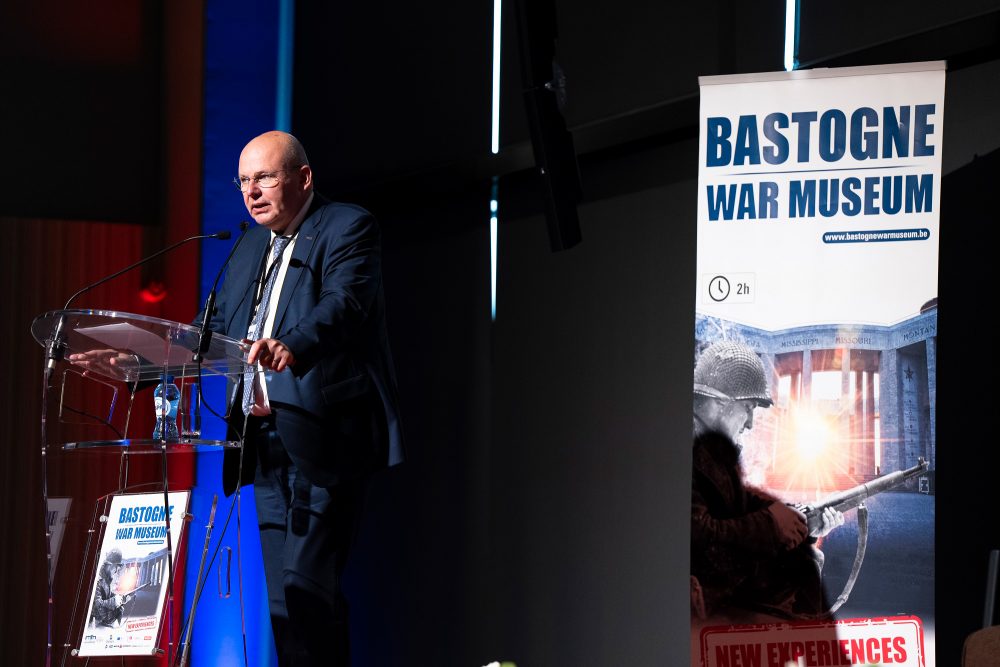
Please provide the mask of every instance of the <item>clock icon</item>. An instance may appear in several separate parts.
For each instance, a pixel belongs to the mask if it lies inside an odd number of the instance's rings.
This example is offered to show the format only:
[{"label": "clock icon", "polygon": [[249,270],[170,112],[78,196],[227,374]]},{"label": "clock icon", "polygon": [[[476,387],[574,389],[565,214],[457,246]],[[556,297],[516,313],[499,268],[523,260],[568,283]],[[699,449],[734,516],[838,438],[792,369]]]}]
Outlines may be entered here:
[{"label": "clock icon", "polygon": [[723,301],[730,295],[730,284],[727,278],[721,275],[717,275],[711,279],[708,290],[710,296],[714,301],[719,302]]}]

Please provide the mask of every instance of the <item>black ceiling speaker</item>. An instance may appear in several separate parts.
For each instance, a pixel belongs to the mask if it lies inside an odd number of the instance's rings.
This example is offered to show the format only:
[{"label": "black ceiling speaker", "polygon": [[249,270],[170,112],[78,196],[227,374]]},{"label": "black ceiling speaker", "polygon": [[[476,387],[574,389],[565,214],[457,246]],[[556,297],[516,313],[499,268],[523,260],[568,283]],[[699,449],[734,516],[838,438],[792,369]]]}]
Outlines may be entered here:
[{"label": "black ceiling speaker", "polygon": [[577,205],[582,195],[579,172],[572,137],[566,126],[562,113],[566,93],[564,77],[554,58],[557,28],[554,0],[515,0],[523,89],[533,149],[546,204],[546,218],[552,251],[560,251],[573,247],[581,241]]}]

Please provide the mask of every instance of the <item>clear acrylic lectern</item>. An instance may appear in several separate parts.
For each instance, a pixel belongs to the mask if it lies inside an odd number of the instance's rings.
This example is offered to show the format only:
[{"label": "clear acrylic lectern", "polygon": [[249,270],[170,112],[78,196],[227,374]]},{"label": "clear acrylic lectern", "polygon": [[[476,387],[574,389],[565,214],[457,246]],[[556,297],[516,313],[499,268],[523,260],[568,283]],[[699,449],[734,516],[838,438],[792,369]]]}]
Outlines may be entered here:
[{"label": "clear acrylic lectern", "polygon": [[[245,370],[247,348],[241,342],[216,334],[206,341],[198,327],[135,314],[100,310],[63,310],[41,314],[32,324],[32,335],[46,350],[41,415],[44,518],[49,560],[48,641],[47,664],[82,664],[87,656],[164,655],[170,665],[176,664],[180,647],[171,639],[189,614],[173,604],[175,573],[185,568],[197,568],[203,542],[207,551],[212,522],[207,511],[196,517],[190,512],[199,457],[220,457],[227,448],[239,448],[240,442],[225,439],[223,421],[226,405],[203,405],[200,388],[213,377],[239,378]],[[165,376],[172,376],[182,393],[179,436],[153,433],[156,420],[151,391],[140,391],[158,384]],[[201,419],[209,432],[221,433],[220,439],[202,438]]]}]

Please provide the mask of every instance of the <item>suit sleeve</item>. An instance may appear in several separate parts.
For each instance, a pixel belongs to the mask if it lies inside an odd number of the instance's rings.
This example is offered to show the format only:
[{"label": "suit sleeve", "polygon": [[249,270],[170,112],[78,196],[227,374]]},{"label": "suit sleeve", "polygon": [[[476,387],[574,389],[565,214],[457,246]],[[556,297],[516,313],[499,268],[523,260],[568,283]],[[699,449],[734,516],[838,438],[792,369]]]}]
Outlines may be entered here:
[{"label": "suit sleeve", "polygon": [[377,223],[371,215],[366,213],[356,216],[336,239],[317,247],[318,257],[310,261],[310,269],[320,275],[320,286],[316,304],[306,316],[300,319],[290,331],[281,335],[280,340],[295,354],[296,362],[292,371],[297,375],[304,374],[318,361],[335,350],[341,350],[364,343],[369,317],[379,293],[381,256],[380,235]]}]

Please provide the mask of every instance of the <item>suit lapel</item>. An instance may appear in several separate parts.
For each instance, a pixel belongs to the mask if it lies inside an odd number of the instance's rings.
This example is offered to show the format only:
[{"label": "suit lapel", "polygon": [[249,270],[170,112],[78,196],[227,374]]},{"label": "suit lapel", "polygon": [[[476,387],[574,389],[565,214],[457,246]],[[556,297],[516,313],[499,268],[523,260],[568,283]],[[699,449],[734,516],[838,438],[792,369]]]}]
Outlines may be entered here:
[{"label": "suit lapel", "polygon": [[317,234],[317,228],[321,215],[317,212],[323,203],[318,196],[314,196],[310,211],[302,223],[297,233],[291,257],[287,260],[289,264],[279,297],[271,336],[280,337],[279,332],[283,332],[282,326],[292,294],[300,288],[300,284],[304,279],[304,274],[309,271],[308,260],[313,248]]},{"label": "suit lapel", "polygon": [[241,273],[226,278],[227,282],[232,280],[233,284],[245,286],[237,305],[233,311],[227,327],[230,336],[239,339],[244,338],[247,333],[258,285],[258,281],[261,276],[265,253],[269,244],[270,233],[262,229],[262,233],[256,233],[245,241],[246,245],[245,250],[241,250],[240,254],[246,257],[246,261],[235,258],[231,265],[231,269],[238,269]]}]

